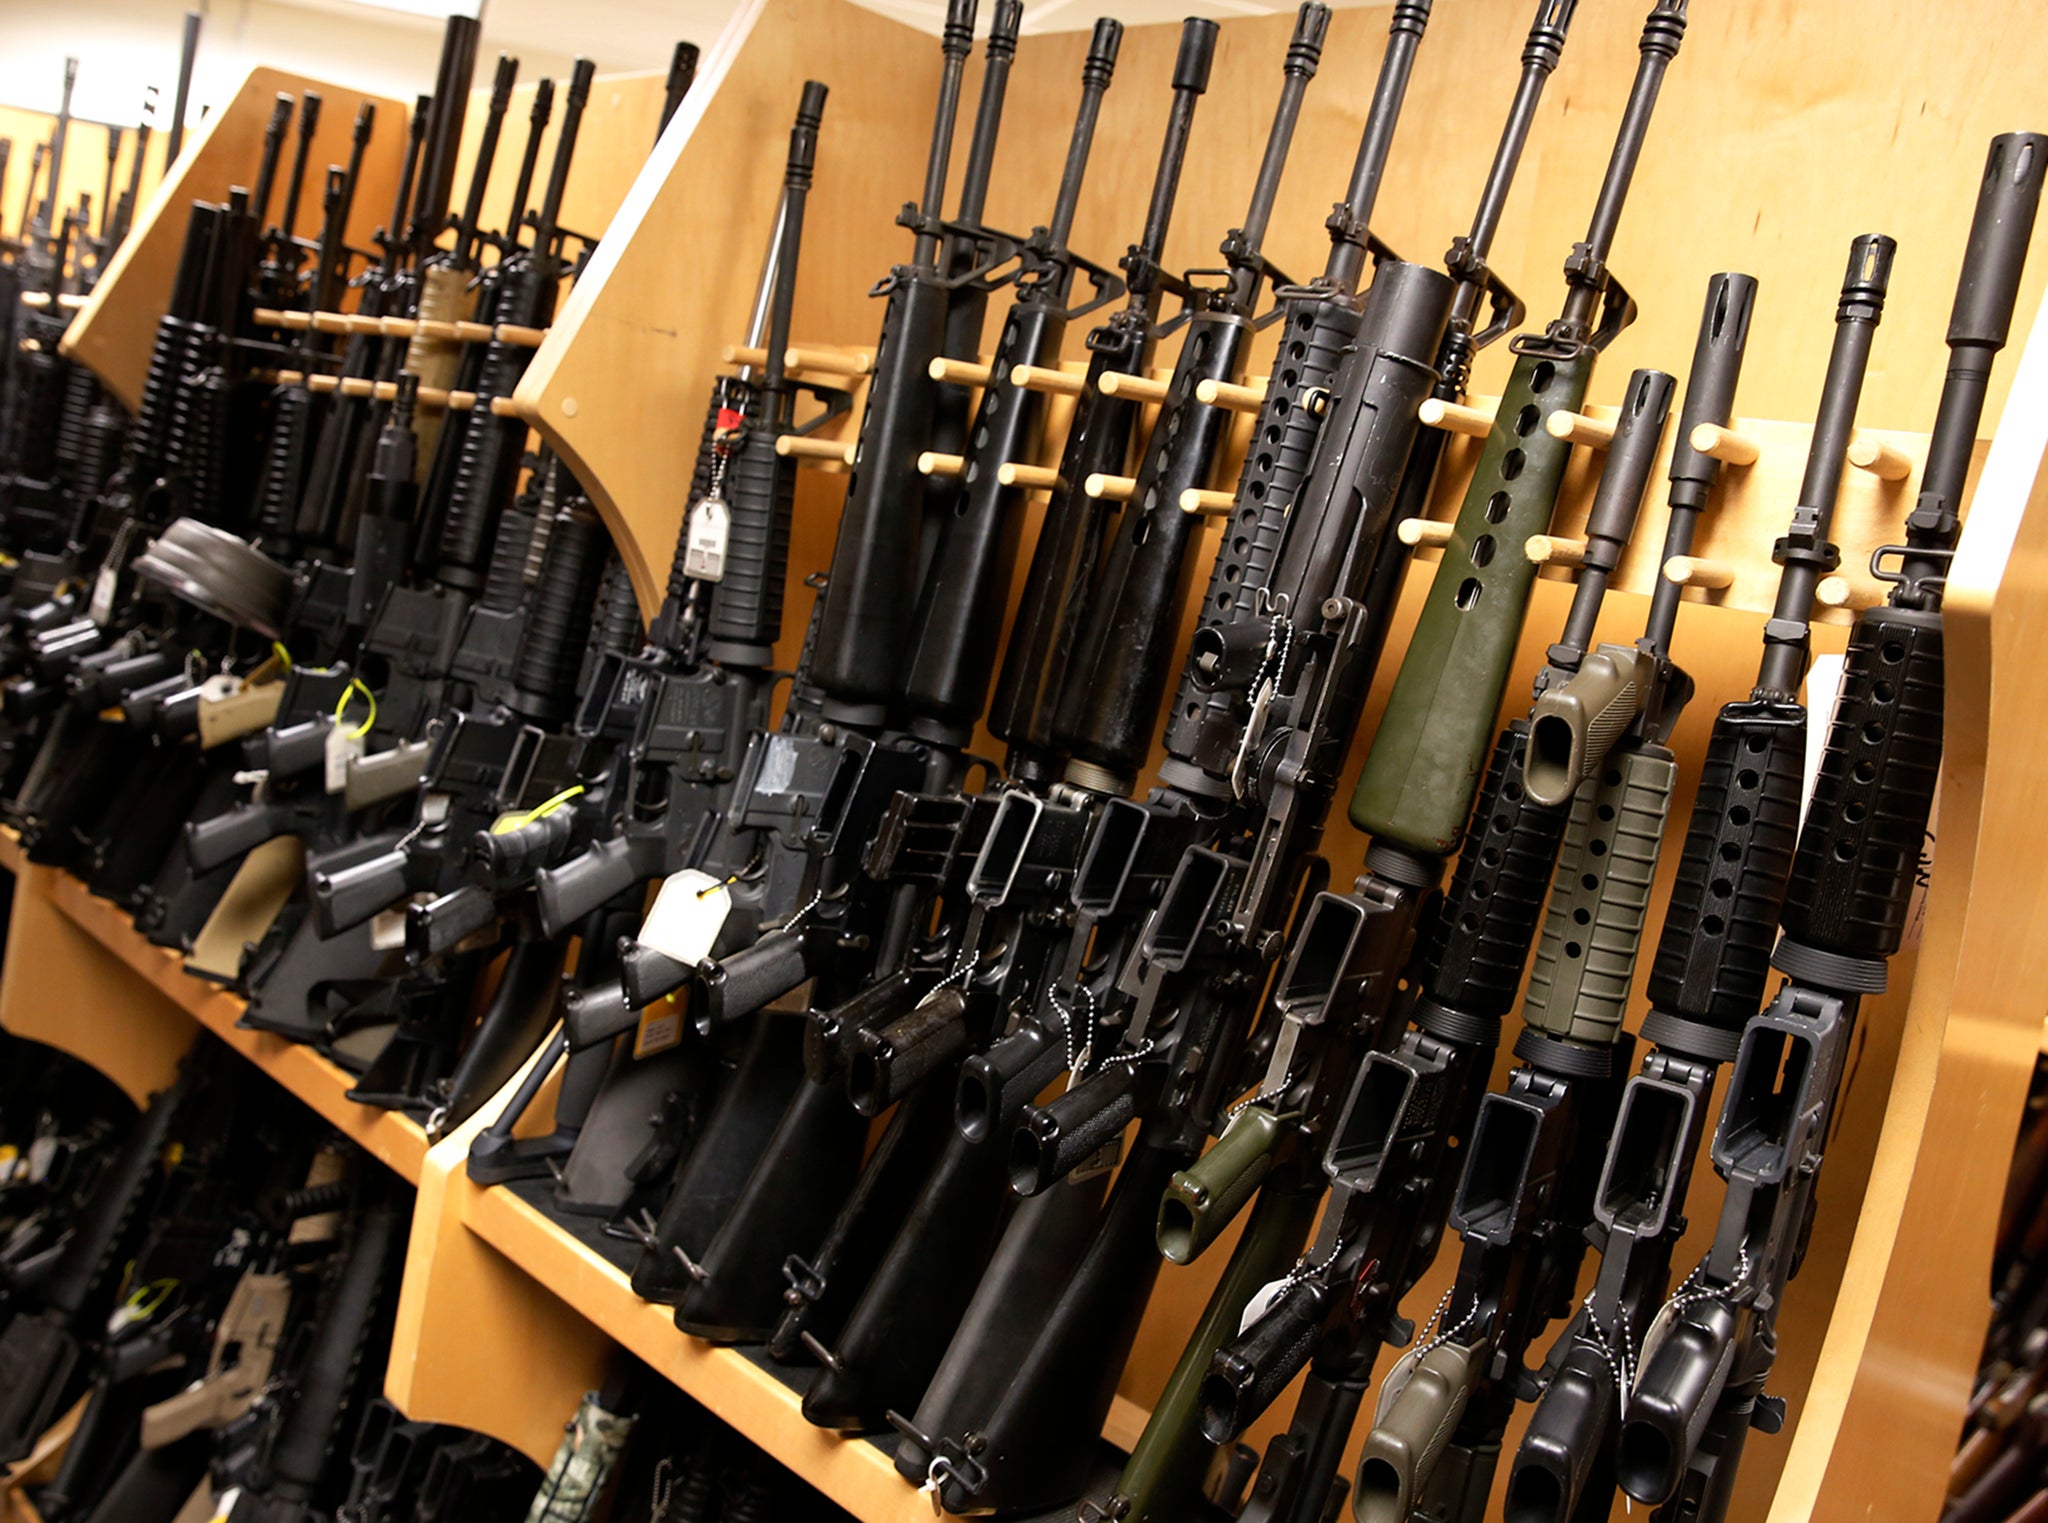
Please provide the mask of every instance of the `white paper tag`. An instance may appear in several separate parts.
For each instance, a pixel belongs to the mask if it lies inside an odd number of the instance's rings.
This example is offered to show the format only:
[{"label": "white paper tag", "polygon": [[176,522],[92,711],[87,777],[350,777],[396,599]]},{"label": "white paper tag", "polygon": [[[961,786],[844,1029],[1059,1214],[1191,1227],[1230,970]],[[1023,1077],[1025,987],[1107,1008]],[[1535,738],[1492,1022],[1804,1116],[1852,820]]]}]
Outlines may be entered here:
[{"label": "white paper tag", "polygon": [[1266,1283],[1257,1290],[1247,1303],[1241,1317],[1238,1332],[1240,1337],[1270,1312],[1290,1283],[1288,1279],[1284,1277]]},{"label": "white paper tag", "polygon": [[716,582],[722,579],[728,540],[729,514],[727,507],[719,497],[712,495],[699,500],[691,509],[685,556],[685,574],[695,579]]},{"label": "white paper tag", "polygon": [[1844,658],[1839,655],[1824,655],[1814,659],[1806,679],[1807,727],[1802,786],[1801,816],[1802,822],[1810,803],[1832,725],[1843,676]]},{"label": "white paper tag", "polygon": [[112,564],[102,565],[96,576],[89,604],[89,617],[95,624],[104,625],[111,619],[118,588],[118,572]]},{"label": "white paper tag", "polygon": [[215,674],[200,684],[199,695],[201,703],[216,703],[239,694],[244,686],[241,677],[228,674]]},{"label": "white paper tag", "polygon": [[330,728],[325,739],[324,762],[324,782],[327,793],[339,793],[347,786],[349,762],[363,755],[363,738],[350,733],[351,728],[344,720],[337,720]]},{"label": "white paper tag", "polygon": [[707,957],[732,907],[730,889],[724,881],[695,869],[685,869],[670,876],[663,885],[636,939],[654,951],[693,968]]}]

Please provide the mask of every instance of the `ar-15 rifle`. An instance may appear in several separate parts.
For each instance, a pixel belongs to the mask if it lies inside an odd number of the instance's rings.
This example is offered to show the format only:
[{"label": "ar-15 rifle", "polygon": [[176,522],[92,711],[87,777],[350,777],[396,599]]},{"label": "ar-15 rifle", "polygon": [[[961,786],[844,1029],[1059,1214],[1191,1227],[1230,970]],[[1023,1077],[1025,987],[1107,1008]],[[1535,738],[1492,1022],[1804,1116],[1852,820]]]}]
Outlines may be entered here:
[{"label": "ar-15 rifle", "polygon": [[[957,499],[938,518],[931,565],[913,618],[890,723],[880,731],[835,846],[810,853],[805,876],[816,894],[800,932],[779,931],[721,963],[708,983],[699,1022],[708,1026],[747,1012],[791,976],[815,978],[810,1009],[824,1013],[875,988],[899,990],[913,971],[931,923],[932,897],[921,885],[871,887],[855,867],[873,822],[897,792],[954,790],[966,770],[971,727],[959,716],[979,712],[994,665],[993,638],[973,652],[955,648],[982,615],[961,594],[984,587],[1001,601],[1024,493],[1004,481],[993,448],[1023,449],[1033,432],[1037,399],[992,373]],[[808,1082],[798,1083],[767,1151],[753,1168],[677,1300],[677,1325],[727,1340],[770,1331],[781,1313],[778,1272],[791,1254],[815,1253],[850,1198],[866,1197],[877,1223],[906,1209],[922,1160],[890,1170],[911,1117],[896,1117],[885,1157],[858,1180],[858,1142],[867,1121],[838,1094],[838,1057],[820,1043],[807,1051]],[[1042,356],[1063,325],[1075,269],[1086,268],[1100,300],[1122,293],[1119,281],[1071,253],[1065,240],[1089,154],[1100,100],[1109,85],[1122,30],[1098,25],[1082,67],[1081,100],[1053,216],[1047,228],[1021,243],[1004,238],[1001,258],[1017,252],[1022,289],[997,345],[997,371]],[[994,146],[1001,93],[985,86],[975,144]],[[1006,72],[1016,7],[999,7],[1005,69],[989,77],[998,86]],[[819,1146],[853,1166],[843,1173],[815,1169]],[[821,618],[819,653],[830,654],[831,588]],[[978,177],[968,187],[977,211],[983,190]],[[886,1196],[874,1187],[886,1176],[897,1188]],[[841,703],[859,686],[840,686]]]},{"label": "ar-15 rifle", "polygon": [[[1128,1274],[1133,1223],[1148,1238],[1151,1198],[1134,1218],[1129,1203],[1156,1192],[1183,1155],[1179,1138],[1151,1125],[1105,1216],[1096,1220],[1098,1188],[1068,1187],[1020,1212],[915,1418],[890,1417],[907,1434],[898,1467],[934,1486],[949,1507],[1036,1506],[1080,1489],[1081,1471],[1057,1456],[1081,1457],[1106,1405],[1151,1280],[1141,1267]],[[1088,718],[1097,742],[1069,772],[1061,797],[1018,828],[999,817],[974,872],[1015,915],[1050,864],[1056,948],[1026,1024],[969,1066],[961,1097],[962,1136],[999,1152],[1025,1102],[1093,1037],[1067,1030],[1081,1010],[1096,1011],[1097,995],[1085,982],[1081,956],[1098,957],[1112,980],[1149,901],[1190,832],[1221,833],[1213,808],[1192,808],[1169,787],[1141,806],[1090,798],[1082,788],[1103,788],[1102,763],[1114,753],[1122,770],[1135,770],[1143,734],[1097,705]],[[1280,287],[1274,318],[1286,324],[1279,392],[1298,397],[1306,335],[1324,312],[1331,327],[1355,331],[1359,315],[1355,289],[1368,243],[1367,223],[1427,7],[1397,6],[1380,80],[1346,198],[1330,220],[1333,248],[1326,272],[1309,287]],[[1265,505],[1276,460],[1263,434],[1240,479],[1240,500]],[[1180,391],[1190,412],[1216,402],[1213,375]],[[1175,582],[1146,575],[1138,579],[1158,597],[1176,597]],[[1269,426],[1288,412],[1285,396],[1267,401]],[[1000,807],[1012,812],[1023,796],[1006,794]],[[1211,588],[1229,583],[1219,569]]]},{"label": "ar-15 rifle", "polygon": [[[1295,1163],[1269,1179],[1253,1218],[1117,1492],[1149,1507],[1160,1490],[1191,1492],[1213,1443],[1228,1438],[1275,1396],[1307,1356],[1326,1315],[1336,1321],[1324,1366],[1290,1429],[1270,1451],[1257,1505],[1280,1517],[1318,1514],[1362,1386],[1346,1368],[1396,1331],[1386,1321],[1405,1286],[1400,1266],[1361,1310],[1379,1321],[1360,1355],[1349,1322],[1351,1277],[1338,1282],[1331,1246],[1365,1236],[1359,1225],[1337,1237],[1349,1209],[1362,1210],[1367,1225],[1384,1218],[1401,1259],[1426,1264],[1435,1236],[1410,1190],[1329,1208],[1322,1251],[1286,1268],[1312,1217],[1321,1183],[1304,1167],[1344,1125],[1340,1096],[1352,1085],[1351,1042],[1381,1047],[1390,1003],[1449,844],[1455,844],[1476,782],[1476,757],[1504,680],[1534,574],[1526,559],[1491,554],[1546,524],[1568,450],[1540,427],[1545,409],[1577,407],[1596,353],[1632,310],[1600,265],[1647,120],[1638,108],[1618,144],[1592,235],[1572,262],[1567,310],[1542,340],[1524,339],[1520,360],[1424,613],[1438,627],[1413,644],[1366,772],[1398,750],[1390,796],[1360,790],[1352,812],[1376,837],[1358,893],[1313,898],[1297,933],[1295,954],[1279,979],[1257,1103],[1239,1109],[1223,1145],[1177,1181],[1160,1213],[1160,1245],[1176,1259],[1199,1253],[1261,1178],[1301,1143]],[[1262,835],[1224,889],[1224,920],[1241,934],[1274,935],[1239,912],[1274,899],[1247,886],[1285,882],[1273,827],[1317,826],[1320,814],[1294,805],[1281,787]],[[1489,236],[1537,91],[1555,60],[1567,14],[1544,6],[1524,55],[1524,82],[1479,223]],[[1398,586],[1399,551],[1377,554],[1365,540],[1332,608],[1357,624],[1357,646],[1376,652],[1375,625]],[[1279,1280],[1266,1315],[1303,1332],[1272,1347],[1225,1349],[1226,1399],[1202,1398],[1204,1431],[1196,1429],[1198,1388],[1259,1286]],[[1406,728],[1416,707],[1439,706],[1434,667],[1463,639],[1458,703],[1473,712],[1419,748]],[[1611,565],[1643,485],[1622,469],[1605,482],[1596,527]],[[1338,711],[1359,701],[1360,689],[1343,675],[1347,645],[1336,643],[1326,672],[1310,659],[1304,668]],[[1675,42],[1661,13],[1651,19],[1636,104],[1644,108]],[[1386,495],[1420,505],[1434,459],[1425,455],[1422,475],[1402,479],[1388,471],[1359,528],[1369,531]],[[1328,747],[1311,704],[1301,707],[1302,734],[1283,738],[1275,757],[1308,756]],[[1511,999],[1550,858],[1545,850],[1499,1003]],[[1402,764],[1453,780],[1444,797],[1402,798]],[[1485,289],[1469,278],[1460,313],[1468,325]],[[1285,552],[1296,567],[1312,541],[1290,539]],[[1171,889],[1149,936],[1157,940],[1175,898]],[[1218,638],[1210,649],[1221,664],[1231,648]],[[1297,598],[1296,620],[1320,610]],[[1342,431],[1325,434],[1333,450],[1347,442]],[[1609,320],[1596,330],[1593,319],[1605,300]],[[1399,1176],[1426,1182],[1426,1166]],[[1312,494],[1328,479],[1311,471]],[[1272,1330],[1253,1321],[1244,1336]]]},{"label": "ar-15 rifle", "polygon": [[[730,860],[746,862],[750,845],[762,859],[729,894],[715,891],[699,901],[718,912],[785,918],[782,926],[724,963],[692,1019],[707,1026],[713,1013],[749,1014],[805,979],[806,922],[833,895],[819,950],[841,935],[867,937],[872,958],[882,957],[872,907],[861,905],[867,923],[848,923],[853,861],[890,796],[931,779],[939,753],[882,730],[888,710],[871,695],[890,693],[907,610],[915,599],[915,546],[928,490],[949,503],[954,482],[917,472],[939,402],[932,361],[974,353],[993,271],[1012,245],[980,223],[1021,7],[1001,0],[990,36],[987,74],[955,221],[941,216],[964,62],[973,42],[974,0],[953,0],[941,35],[943,70],[923,197],[899,219],[916,235],[912,256],[875,289],[889,298],[856,459],[834,551],[834,580],[815,608],[780,730],[752,737],[723,830],[736,837]],[[719,1228],[802,1078],[802,1022],[771,1015],[752,1024],[738,1069],[692,1150],[634,1277],[636,1290],[652,1299],[675,1300],[685,1287],[675,1249],[695,1263]],[[624,988],[632,1004],[646,1004],[686,982],[692,967],[637,943],[626,949]],[[812,1247],[859,1162],[826,1149],[831,1168],[816,1172],[797,1202],[817,1224]],[[749,1321],[771,1320],[780,1247],[767,1263],[766,1303]],[[971,332],[966,353],[947,349],[955,327]],[[886,650],[870,642],[893,634],[897,643]],[[843,1106],[816,1111],[838,1123]]]},{"label": "ar-15 rifle", "polygon": [[[1729,1186],[1712,1248],[1651,1327],[1621,1435],[1617,1468],[1622,1489],[1635,1499],[1662,1503],[1676,1495],[1675,1516],[1712,1520],[1723,1516],[1748,1428],[1775,1429],[1783,1407],[1762,1394],[1775,1356],[1777,1313],[1808,1236],[1824,1149],[1861,996],[1884,988],[1886,961],[1901,941],[1938,778],[1942,729],[1941,598],[1960,530],[1960,504],[1993,358],[2005,342],[2043,181],[2043,138],[2015,133],[1993,141],[1947,338],[1951,353],[1919,497],[1907,521],[1906,544],[1878,550],[1872,564],[1893,587],[1886,604],[1859,613],[1848,643],[1842,685],[1780,918],[1784,933],[1770,961],[1788,977],[1769,1007],[1744,1028],[1713,1143],[1712,1161]],[[1801,613],[1834,554],[1802,491],[1801,508],[1776,557],[1785,565],[1759,688],[1788,695],[1805,667],[1808,635]],[[1796,1075],[1779,1094],[1778,1074]],[[1849,422],[1828,417],[1832,433]]]},{"label": "ar-15 rifle", "polygon": [[[773,645],[780,632],[795,465],[778,441],[796,432],[795,392],[785,364],[804,216],[826,90],[813,81],[806,86],[791,135],[783,195],[749,338],[768,343],[760,381],[748,370],[715,383],[689,508],[679,529],[664,603],[644,651],[611,650],[600,657],[576,728],[595,761],[583,795],[566,808],[475,839],[468,903],[535,880],[542,933],[560,935],[572,909],[587,918],[668,869],[720,823],[747,736],[765,722]],[[630,1015],[613,980],[587,981],[572,999],[558,1049],[585,1080],[602,1081],[612,1039]],[[510,1130],[524,1104],[513,1104],[471,1150],[472,1176],[488,1183],[570,1151],[581,1127],[583,1106],[558,1107],[556,1131],[544,1144],[513,1146]],[[450,897],[409,911],[408,934],[416,951],[434,946],[463,901]],[[621,833],[564,861],[591,834],[590,819],[618,824]],[[583,1159],[577,1176],[622,1179],[617,1160]],[[844,393],[809,385],[831,414],[845,406]],[[565,1079],[565,1086],[589,1105],[592,1083]]]},{"label": "ar-15 rifle", "polygon": [[[900,1108],[830,1226],[788,1258],[782,1272],[820,1294],[784,1316],[775,1344],[786,1356],[801,1335],[814,1353],[841,1331],[838,1319],[852,1313],[804,1407],[811,1420],[840,1427],[878,1423],[892,1386],[921,1387],[992,1238],[1003,1205],[999,1174],[989,1173],[986,1148],[978,1161],[949,1146],[951,1065],[961,1049],[942,1036],[913,1059],[902,1042],[894,1055],[926,1077],[916,1099]],[[1080,101],[1051,218],[1019,248],[1018,293],[998,338],[962,471],[963,494],[937,530],[931,576],[916,615],[900,703],[914,735],[962,749],[986,700],[1026,488],[1011,463],[1038,453],[1045,394],[1021,383],[1037,368],[1054,365],[1067,323],[1123,293],[1121,281],[1071,251],[1068,237],[1092,148],[1100,101],[1109,86],[1121,40],[1120,24],[1098,21],[1082,66]],[[921,936],[900,967],[855,1000],[877,1024],[908,1008],[911,995],[938,979],[930,958],[944,950]],[[757,1169],[734,1215],[739,1220],[756,1208],[752,1197],[781,1189],[771,1171]],[[840,1065],[819,1050],[810,1077],[836,1087]],[[951,1011],[904,1016],[908,1022],[959,1026]],[[840,1010],[825,1008],[816,1019],[853,1035]],[[894,1022],[860,1030],[887,1043],[903,1029]],[[1072,306],[1074,276],[1083,271],[1091,294]],[[792,1108],[832,1104],[804,1089]],[[901,1090],[858,1107],[873,1116]],[[896,1321],[905,1300],[919,1308],[907,1324]],[[917,894],[924,889],[892,882],[884,892]],[[829,1280],[839,1300],[821,1301]]]}]

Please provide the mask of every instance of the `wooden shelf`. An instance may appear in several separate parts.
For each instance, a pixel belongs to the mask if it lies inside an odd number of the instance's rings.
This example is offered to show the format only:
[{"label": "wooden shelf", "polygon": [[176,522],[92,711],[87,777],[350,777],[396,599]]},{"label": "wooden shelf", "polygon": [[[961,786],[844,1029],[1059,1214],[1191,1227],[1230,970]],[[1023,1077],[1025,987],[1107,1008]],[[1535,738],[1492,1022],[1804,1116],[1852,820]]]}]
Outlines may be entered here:
[{"label": "wooden shelf", "polygon": [[[417,1184],[428,1145],[424,1130],[408,1116],[358,1104],[345,1096],[354,1081],[341,1068],[312,1049],[270,1034],[237,1027],[246,1002],[240,997],[185,972],[179,954],[149,942],[117,906],[93,896],[76,877],[24,861],[15,831],[0,831],[0,864],[17,873],[16,914],[23,914],[23,900],[42,900],[185,1014],[254,1063],[338,1129],[409,1182]],[[68,1032],[43,1032],[23,1005],[40,1004],[57,1011],[67,1003],[52,996],[69,979],[68,960],[53,956],[47,944],[37,944],[27,958],[9,957],[7,975],[11,981],[24,966],[46,992],[45,998],[0,1007],[0,1021],[22,1035],[51,1042],[95,1065],[133,1090],[117,1067],[122,1040],[83,1042],[82,1023],[60,1015]],[[189,1044],[177,1041],[170,1061]]]}]

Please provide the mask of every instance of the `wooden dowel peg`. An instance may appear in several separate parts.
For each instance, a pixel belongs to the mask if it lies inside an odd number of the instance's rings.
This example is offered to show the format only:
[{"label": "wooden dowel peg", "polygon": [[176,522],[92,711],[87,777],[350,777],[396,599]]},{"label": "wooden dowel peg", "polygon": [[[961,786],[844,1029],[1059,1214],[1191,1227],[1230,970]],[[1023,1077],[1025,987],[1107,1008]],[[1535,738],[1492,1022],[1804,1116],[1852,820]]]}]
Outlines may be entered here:
[{"label": "wooden dowel peg", "polygon": [[1028,489],[1055,490],[1061,485],[1057,469],[1010,462],[1000,467],[997,473],[998,484],[1008,487],[1022,487]]},{"label": "wooden dowel peg", "polygon": [[310,327],[317,332],[333,335],[347,335],[351,330],[351,315],[332,312],[319,312],[310,315]]},{"label": "wooden dowel peg", "polygon": [[338,392],[345,397],[363,398],[374,397],[375,383],[368,378],[352,377],[340,378]]},{"label": "wooden dowel peg", "polygon": [[1085,376],[1053,368],[1018,364],[1011,369],[1010,380],[1012,385],[1019,388],[1067,396],[1079,396],[1085,389]]},{"label": "wooden dowel peg", "polygon": [[1413,547],[1426,547],[1441,548],[1452,540],[1454,525],[1446,521],[1418,518],[1410,518],[1401,521],[1396,528],[1397,536],[1403,544]]},{"label": "wooden dowel peg", "polygon": [[415,395],[421,405],[438,405],[450,411],[471,411],[476,406],[478,398],[476,392],[461,390],[442,391],[438,388],[420,388]]},{"label": "wooden dowel peg", "polygon": [[1583,414],[1560,409],[1551,413],[1545,421],[1546,430],[1552,437],[1590,448],[1605,449],[1611,445],[1615,431],[1615,423],[1595,419]]},{"label": "wooden dowel peg", "polygon": [[1815,598],[1822,606],[1833,609],[1845,608],[1849,605],[1852,593],[1851,585],[1846,577],[1835,573],[1822,578],[1816,587]]},{"label": "wooden dowel peg", "polygon": [[1432,398],[1424,401],[1419,410],[1418,419],[1424,425],[1476,438],[1484,438],[1491,432],[1494,416],[1491,410],[1454,403]]},{"label": "wooden dowel peg", "polygon": [[1099,382],[1099,390],[1103,396],[1128,398],[1142,403],[1156,404],[1165,402],[1170,386],[1165,382],[1122,372],[1110,372],[1103,375]]},{"label": "wooden dowel peg", "polygon": [[1234,493],[1195,488],[1183,490],[1179,500],[1179,508],[1185,513],[1207,516],[1222,516],[1232,511],[1236,503]]},{"label": "wooden dowel peg", "polygon": [[547,329],[513,324],[497,324],[490,332],[489,336],[499,342],[518,347],[537,348],[546,339]]},{"label": "wooden dowel peg", "polygon": [[953,478],[964,474],[967,464],[962,456],[925,451],[918,459],[918,469],[921,474],[932,477]]},{"label": "wooden dowel peg", "polygon": [[723,364],[740,366],[762,366],[766,364],[767,352],[765,348],[728,345],[722,351]]},{"label": "wooden dowel peg", "polygon": [[[83,308],[90,298],[76,293],[60,293],[55,297],[59,310],[75,311]],[[26,292],[19,297],[21,303],[33,309],[44,310],[50,306],[51,298],[49,292]]]},{"label": "wooden dowel peg", "polygon": [[854,445],[837,441],[784,434],[776,440],[776,453],[782,457],[823,461],[852,466],[855,451]]},{"label": "wooden dowel peg", "polygon": [[490,398],[489,407],[493,416],[512,419],[517,419],[519,415],[513,399],[507,395]]},{"label": "wooden dowel peg", "polygon": [[1585,563],[1586,541],[1547,535],[1534,535],[1524,542],[1525,555],[1530,562],[1539,565],[1580,566]]},{"label": "wooden dowel peg", "polygon": [[403,321],[398,319],[381,319],[377,317],[354,314],[346,314],[344,331],[353,336],[358,335],[374,337],[383,336],[385,323]]},{"label": "wooden dowel peg", "polygon": [[1665,562],[1662,573],[1666,580],[1678,585],[1714,590],[1724,590],[1733,584],[1735,577],[1734,568],[1726,563],[1689,556],[1674,556]]},{"label": "wooden dowel peg", "polygon": [[986,364],[940,357],[930,361],[929,372],[931,379],[942,383],[986,387],[992,378],[992,367]]},{"label": "wooden dowel peg", "polygon": [[491,325],[467,321],[453,321],[446,324],[451,338],[458,343],[490,342],[495,335],[495,331]]},{"label": "wooden dowel peg", "polygon": [[1235,384],[1209,379],[1198,383],[1195,396],[1201,402],[1239,412],[1256,413],[1264,406],[1267,388]]},{"label": "wooden dowel peg", "polygon": [[1135,478],[1097,473],[1087,477],[1084,483],[1084,494],[1091,498],[1115,501],[1127,501],[1134,495],[1136,482]]},{"label": "wooden dowel peg", "polygon": [[1741,467],[1753,465],[1760,456],[1760,447],[1755,440],[1720,425],[1704,423],[1695,427],[1690,438],[1691,446],[1700,453],[1729,465]]},{"label": "wooden dowel peg", "polygon": [[785,350],[784,363],[787,369],[848,377],[862,376],[871,373],[874,361],[872,353],[864,350],[840,351],[804,346],[791,346]]},{"label": "wooden dowel peg", "polygon": [[1848,462],[1855,467],[1867,471],[1882,480],[1896,482],[1906,480],[1912,472],[1912,460],[1894,447],[1867,435],[1859,434],[1853,437],[1847,452]]}]

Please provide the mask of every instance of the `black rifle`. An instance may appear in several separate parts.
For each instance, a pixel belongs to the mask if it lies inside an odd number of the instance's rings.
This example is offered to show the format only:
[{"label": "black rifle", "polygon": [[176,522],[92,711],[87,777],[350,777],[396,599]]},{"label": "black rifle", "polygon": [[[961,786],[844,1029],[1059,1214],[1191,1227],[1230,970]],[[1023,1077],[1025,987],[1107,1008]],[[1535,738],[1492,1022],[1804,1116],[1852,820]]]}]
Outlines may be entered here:
[{"label": "black rifle", "polygon": [[[1806,1241],[1825,1144],[1861,995],[1883,990],[1887,959],[1900,945],[1937,783],[1942,733],[1941,598],[1960,530],[1960,506],[1993,358],[2005,342],[2043,181],[2043,138],[2010,133],[1991,146],[1947,339],[1951,353],[1919,497],[1907,521],[1906,544],[1879,549],[1872,566],[1893,588],[1885,604],[1860,613],[1850,636],[1841,689],[1811,805],[1800,833],[1771,963],[1788,977],[1774,1000],[1743,1029],[1713,1145],[1712,1160],[1729,1185],[1713,1246],[1672,1301],[1665,1327],[1646,1347],[1619,1444],[1617,1473],[1624,1492],[1690,1520],[1722,1517],[1749,1427],[1774,1430],[1783,1406],[1762,1394],[1775,1356],[1777,1313]],[[1785,566],[1758,687],[1789,696],[1807,663],[1805,611],[1817,580],[1835,561],[1804,490],[1800,509],[1776,556]],[[1881,279],[1889,243],[1871,249],[1861,280]],[[1850,428],[1846,415],[1822,418],[1832,439]],[[1798,1075],[1778,1093],[1778,1074]]]},{"label": "black rifle", "polygon": [[[780,730],[752,736],[723,829],[737,837],[736,861],[752,842],[761,860],[732,885],[731,912],[785,923],[724,963],[691,1015],[695,1025],[751,1013],[805,979],[806,920],[832,896],[829,923],[817,928],[821,953],[842,935],[865,937],[871,960],[880,953],[874,908],[862,904],[863,924],[846,920],[854,898],[842,888],[887,799],[928,779],[938,754],[881,728],[891,684],[899,648],[879,649],[873,639],[901,631],[914,600],[915,553],[928,491],[949,504],[952,482],[919,473],[918,457],[932,442],[938,387],[929,374],[933,360],[975,353],[988,292],[986,272],[1006,257],[1010,243],[981,227],[980,216],[1021,9],[1003,0],[991,35],[988,70],[956,222],[940,216],[964,65],[972,44],[973,0],[953,0],[941,38],[943,69],[923,197],[899,219],[916,234],[912,257],[876,288],[889,299],[857,459],[838,529],[832,585],[816,605]],[[634,1277],[635,1289],[655,1299],[675,1300],[690,1280],[679,1265],[698,1263],[802,1080],[802,1022],[771,1014],[753,1023],[737,1070],[691,1152]],[[830,1160],[788,1204],[812,1222],[811,1247],[851,1182],[859,1157],[827,1146],[784,1148],[783,1156]],[[635,943],[626,950],[625,991],[634,1004],[646,1004],[686,982],[693,969]],[[758,1304],[748,1321],[772,1323],[782,1246],[745,1289]],[[846,1107],[834,1097],[832,1106],[813,1109],[844,1135]],[[965,350],[948,350],[954,328],[966,330]]]}]

